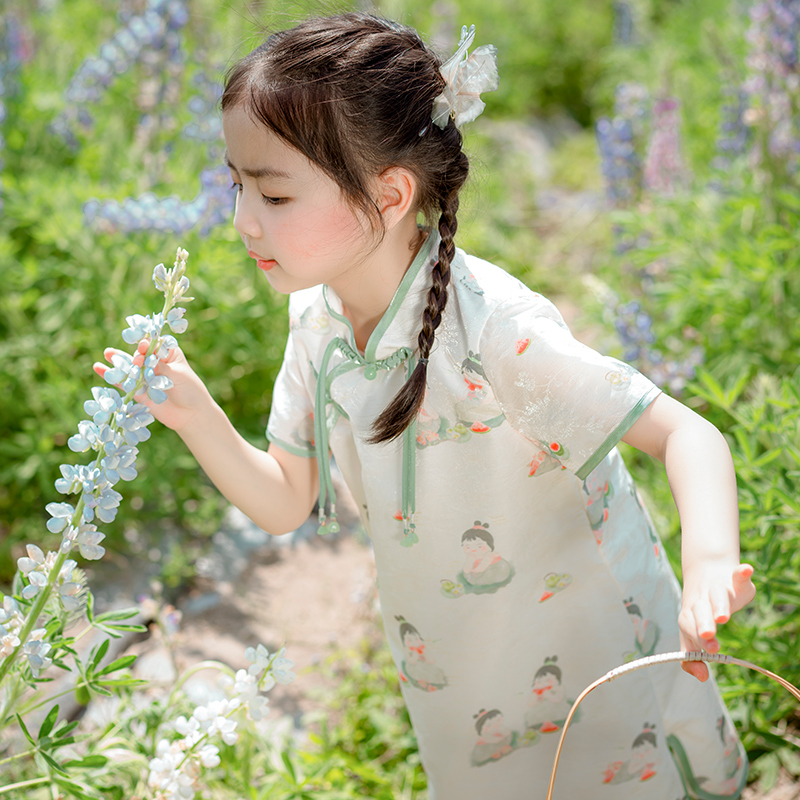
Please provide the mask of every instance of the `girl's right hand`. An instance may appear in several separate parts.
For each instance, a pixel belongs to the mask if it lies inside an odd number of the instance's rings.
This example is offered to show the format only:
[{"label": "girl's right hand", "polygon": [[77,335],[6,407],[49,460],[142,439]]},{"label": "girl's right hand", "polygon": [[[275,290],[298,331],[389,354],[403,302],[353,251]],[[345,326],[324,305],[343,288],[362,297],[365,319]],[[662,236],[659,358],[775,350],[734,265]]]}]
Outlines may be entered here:
[{"label": "girl's right hand", "polygon": [[[167,399],[162,403],[155,403],[148,398],[146,394],[136,396],[134,400],[147,406],[151,414],[163,424],[179,433],[206,407],[214,403],[204,384],[190,366],[180,348],[176,346],[170,350],[168,357],[158,363],[155,370],[157,374],[167,377],[173,382],[173,387],[167,390]],[[149,344],[148,340],[142,340],[133,358],[135,364],[139,366],[143,364]],[[110,367],[97,361],[93,366],[95,372],[102,378]],[[104,352],[104,356],[109,363],[115,354],[122,354],[122,351],[108,347]]]}]

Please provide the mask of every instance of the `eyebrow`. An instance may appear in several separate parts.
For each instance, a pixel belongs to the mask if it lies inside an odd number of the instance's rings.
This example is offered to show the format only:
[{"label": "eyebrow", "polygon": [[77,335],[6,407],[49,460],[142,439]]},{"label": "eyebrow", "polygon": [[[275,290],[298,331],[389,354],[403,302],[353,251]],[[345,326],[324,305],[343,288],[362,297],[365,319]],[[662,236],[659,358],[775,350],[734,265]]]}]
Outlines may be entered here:
[{"label": "eyebrow", "polygon": [[286,180],[291,178],[290,174],[284,171],[268,167],[263,167],[255,169],[241,168],[237,168],[230,160],[226,152],[223,159],[226,166],[235,171],[254,179],[263,178],[282,179]]}]

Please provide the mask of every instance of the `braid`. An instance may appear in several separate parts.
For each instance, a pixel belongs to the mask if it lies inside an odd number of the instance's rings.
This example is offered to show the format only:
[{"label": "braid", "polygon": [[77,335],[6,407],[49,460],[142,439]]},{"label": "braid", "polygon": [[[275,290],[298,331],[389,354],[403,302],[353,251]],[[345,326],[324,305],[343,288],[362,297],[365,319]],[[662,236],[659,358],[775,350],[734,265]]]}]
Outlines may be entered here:
[{"label": "braid", "polygon": [[460,149],[456,163],[456,179],[451,178],[451,186],[440,202],[441,214],[438,225],[441,240],[439,245],[438,260],[432,271],[432,284],[427,296],[427,302],[422,317],[422,328],[418,337],[420,359],[407,382],[373,423],[373,434],[368,441],[374,444],[390,441],[398,437],[414,420],[421,409],[425,393],[428,359],[434,343],[435,333],[441,322],[448,297],[447,287],[450,281],[450,268],[455,255],[454,240],[458,225],[457,212],[459,205],[459,192],[468,172],[468,159]]}]

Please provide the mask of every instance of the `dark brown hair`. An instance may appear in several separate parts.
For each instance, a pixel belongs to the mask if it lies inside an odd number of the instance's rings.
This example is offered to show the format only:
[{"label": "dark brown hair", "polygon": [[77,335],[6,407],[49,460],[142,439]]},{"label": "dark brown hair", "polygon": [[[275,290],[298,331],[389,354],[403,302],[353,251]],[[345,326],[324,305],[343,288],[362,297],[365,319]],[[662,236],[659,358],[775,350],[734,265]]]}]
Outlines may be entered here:
[{"label": "dark brown hair", "polygon": [[392,166],[407,168],[417,179],[416,205],[430,223],[438,212],[437,226],[441,239],[418,338],[419,360],[405,385],[374,422],[371,443],[387,442],[399,436],[417,416],[424,397],[428,360],[446,304],[451,262],[454,257],[459,193],[468,176],[469,162],[462,149],[462,137],[451,119],[443,130],[431,122],[433,101],[444,87],[439,60],[413,29],[367,14],[347,13],[335,16],[311,18],[288,30],[274,34],[230,69],[221,101],[222,111],[238,106],[313,162],[338,184],[348,201],[382,227],[381,215],[369,192],[369,180]]}]

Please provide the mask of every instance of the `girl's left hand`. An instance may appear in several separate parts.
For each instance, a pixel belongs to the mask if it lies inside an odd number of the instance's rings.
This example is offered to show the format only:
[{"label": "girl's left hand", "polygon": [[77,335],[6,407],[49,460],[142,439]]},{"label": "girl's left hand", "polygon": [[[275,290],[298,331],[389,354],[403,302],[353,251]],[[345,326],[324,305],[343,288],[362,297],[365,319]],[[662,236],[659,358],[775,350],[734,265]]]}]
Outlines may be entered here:
[{"label": "girl's left hand", "polygon": [[[720,646],[716,637],[717,625],[727,622],[732,614],[750,602],[755,595],[755,587],[751,579],[755,569],[749,564],[727,565],[710,565],[706,564],[684,575],[684,587],[679,621],[681,649],[691,651],[705,651],[713,654],[719,652]],[[705,662],[683,662],[682,666],[685,671],[702,681],[707,680],[709,675]]]}]

